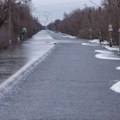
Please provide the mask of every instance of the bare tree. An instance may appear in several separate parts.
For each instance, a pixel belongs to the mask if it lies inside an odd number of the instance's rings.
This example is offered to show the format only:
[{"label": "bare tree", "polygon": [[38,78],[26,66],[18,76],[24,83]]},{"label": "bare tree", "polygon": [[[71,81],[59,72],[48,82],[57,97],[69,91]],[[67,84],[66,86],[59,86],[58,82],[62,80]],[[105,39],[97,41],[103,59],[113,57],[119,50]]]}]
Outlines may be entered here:
[{"label": "bare tree", "polygon": [[8,0],[3,0],[5,1],[1,0],[0,1],[0,28],[1,28],[5,21],[6,21],[8,13]]},{"label": "bare tree", "polygon": [[38,19],[33,17],[31,13],[31,0],[0,0],[0,37],[3,39],[0,39],[0,48],[4,48],[3,44],[4,46],[5,44],[5,48],[8,44],[8,37],[9,35],[9,40],[11,40],[13,44],[17,42],[17,39],[20,35],[23,28],[26,28],[27,30],[27,34],[25,35],[29,38],[30,37],[37,32],[42,29],[42,25],[39,23]]},{"label": "bare tree", "polygon": [[[113,42],[113,44],[118,44],[119,42],[119,36],[118,31],[120,24],[119,26],[120,18],[120,11],[119,2],[120,0],[114,0],[116,1],[110,0],[103,0],[103,2],[102,6],[98,8],[94,8],[86,7],[86,8],[81,10],[81,9],[74,10],[73,12],[64,15],[64,19],[58,23],[55,22],[51,24],[51,28],[56,30],[62,32],[69,34],[76,35],[80,37],[81,38],[89,39],[90,37],[90,27],[92,30],[92,39],[98,38],[100,40],[102,35],[102,39],[108,40],[109,42],[109,37],[112,38]],[[107,30],[109,30],[108,25],[109,25],[112,24],[112,28],[110,32]]]}]

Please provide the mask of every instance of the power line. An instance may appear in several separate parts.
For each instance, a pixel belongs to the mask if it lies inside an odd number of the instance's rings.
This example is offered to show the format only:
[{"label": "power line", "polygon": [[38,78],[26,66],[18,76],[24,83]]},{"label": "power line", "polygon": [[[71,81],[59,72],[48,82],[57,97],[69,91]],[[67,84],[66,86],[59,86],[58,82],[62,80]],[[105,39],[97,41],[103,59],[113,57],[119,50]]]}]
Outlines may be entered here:
[{"label": "power line", "polygon": [[[81,6],[81,8],[84,8],[84,5],[85,7],[87,6],[86,2],[82,0],[81,1],[76,1],[76,2],[65,2],[65,3],[60,3],[60,4],[50,4],[50,5],[44,5],[44,7],[47,7],[47,6],[52,6],[52,5],[56,6],[57,5],[61,6],[62,5],[62,7],[63,7],[63,5],[68,5],[68,4],[70,5],[70,4],[73,4],[73,3],[81,3],[80,5],[77,4],[78,5],[78,8],[75,9],[80,9],[80,6]],[[61,8],[61,9],[53,9],[53,10],[50,10],[51,8],[46,8],[49,9],[49,12],[55,12],[56,13],[57,12],[69,11],[72,10],[72,8],[71,9],[70,8],[66,8],[64,9],[64,8]],[[44,8],[39,8],[38,10],[35,10],[38,13],[38,11],[40,12],[45,12],[46,10],[40,10]],[[89,2],[93,2],[91,0],[88,0]],[[72,6],[74,10],[74,6]],[[41,7],[41,6],[38,6]],[[82,3],[81,3],[82,2]],[[86,5],[86,6],[85,6]],[[98,5],[97,5],[98,6]],[[76,7],[76,6],[75,7]],[[44,9],[45,9],[45,8]],[[48,11],[48,10],[47,11]]]},{"label": "power line", "polygon": [[[39,14],[36,16],[41,16],[45,17],[46,20],[45,14],[47,11],[52,15],[58,13],[58,12],[63,14],[63,12],[71,11],[70,12],[77,10],[77,9],[80,10],[82,10],[83,7],[84,9],[84,5],[85,1],[83,0],[79,0],[81,1],[72,2],[68,2],[57,4],[52,4],[43,6],[48,8],[46,9],[48,10],[41,10],[44,9],[39,7],[39,9],[36,9],[36,14]],[[52,5],[56,6],[58,5],[60,6],[55,9],[53,9],[46,6],[54,6]],[[63,8],[58,8],[61,7],[65,7],[63,5],[70,7],[71,8],[65,8],[67,7]],[[71,4],[74,4],[77,3],[77,7]],[[81,7],[81,9],[80,9],[80,5]],[[49,16],[48,14],[47,16]],[[78,4],[79,3],[81,4]],[[71,5],[73,6],[70,6]]]},{"label": "power line", "polygon": [[71,2],[69,2],[59,3],[46,5],[41,5],[38,7],[42,7],[55,6],[59,6],[63,5],[61,6],[66,5],[72,4],[81,3],[83,1],[79,0],[81,1]]},{"label": "power line", "polygon": [[98,7],[100,7],[100,6],[91,0],[87,0],[92,3]]}]

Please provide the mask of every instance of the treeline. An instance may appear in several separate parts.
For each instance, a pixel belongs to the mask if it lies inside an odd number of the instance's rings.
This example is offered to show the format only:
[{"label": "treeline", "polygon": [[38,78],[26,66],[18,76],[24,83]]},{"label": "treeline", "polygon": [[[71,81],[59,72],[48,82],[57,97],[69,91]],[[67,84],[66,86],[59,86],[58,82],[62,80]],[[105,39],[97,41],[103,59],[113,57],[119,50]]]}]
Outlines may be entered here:
[{"label": "treeline", "polygon": [[87,39],[91,39],[100,38],[102,41],[102,39],[109,40],[109,34],[111,31],[113,41],[116,45],[118,43],[118,39],[119,33],[118,35],[119,24],[120,18],[119,20],[120,10],[120,5],[119,7],[120,0],[114,0],[116,1],[110,0],[104,0],[104,1],[100,7],[98,8],[91,7],[87,7],[81,10],[82,9],[78,9],[68,14],[65,13],[64,15],[64,19],[62,20],[57,20],[54,22],[49,24],[48,27],[50,29],[55,31],[59,31],[65,33],[77,36],[81,38]]},{"label": "treeline", "polygon": [[19,40],[21,37],[21,33],[23,28],[26,28],[26,38],[28,38],[30,37],[37,32],[42,29],[42,25],[38,22],[37,18],[33,17],[31,13],[31,0],[0,0],[0,49],[5,48],[6,48],[10,45],[8,44],[14,44],[18,42],[18,38]]}]

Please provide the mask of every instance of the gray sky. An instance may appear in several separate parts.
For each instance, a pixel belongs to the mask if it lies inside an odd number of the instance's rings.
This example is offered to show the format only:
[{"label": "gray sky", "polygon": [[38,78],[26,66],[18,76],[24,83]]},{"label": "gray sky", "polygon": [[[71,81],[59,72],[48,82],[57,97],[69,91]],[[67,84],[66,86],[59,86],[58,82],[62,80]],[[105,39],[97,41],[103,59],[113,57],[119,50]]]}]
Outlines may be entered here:
[{"label": "gray sky", "polygon": [[98,5],[100,5],[102,0],[58,0],[60,1],[54,0],[32,0],[34,8],[34,12],[33,10],[34,15],[38,17],[40,21],[43,25],[47,25],[50,22],[54,21],[56,19],[63,19],[63,16],[65,12],[68,13],[78,8],[82,8],[86,6],[83,5],[86,4],[88,6],[94,6],[94,4],[89,1],[92,1]]}]

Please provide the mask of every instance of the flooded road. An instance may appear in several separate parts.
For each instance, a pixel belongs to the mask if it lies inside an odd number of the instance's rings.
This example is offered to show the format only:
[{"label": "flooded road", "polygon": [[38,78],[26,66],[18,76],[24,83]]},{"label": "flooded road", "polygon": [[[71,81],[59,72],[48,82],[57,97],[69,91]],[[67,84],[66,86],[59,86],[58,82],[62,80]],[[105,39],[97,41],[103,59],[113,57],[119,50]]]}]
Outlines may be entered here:
[{"label": "flooded road", "polygon": [[30,39],[25,41],[21,44],[19,44],[15,46],[11,46],[9,49],[0,51],[0,85],[3,82],[15,73],[20,69],[26,64],[32,60],[35,59],[40,58],[38,57],[42,54],[44,54],[45,50],[48,49],[48,48],[53,46],[54,41],[50,36],[46,35],[46,32],[44,31],[40,31],[42,32],[39,32]]},{"label": "flooded road", "polygon": [[28,60],[26,55],[24,53],[24,47],[21,45],[17,46],[19,45],[12,47],[11,47],[7,50],[0,51],[0,83],[1,83],[13,74],[23,66],[25,65],[25,62],[26,64]]},{"label": "flooded road", "polygon": [[[26,71],[23,73],[25,74],[24,78],[20,76],[20,79],[16,80],[14,81],[20,81],[13,83],[7,87],[3,86],[3,90],[5,87],[5,91],[0,94],[0,120],[120,120],[120,95],[111,90],[110,87],[116,82],[113,80],[119,80],[120,76],[120,72],[114,69],[115,67],[120,65],[118,61],[110,60],[102,60],[95,57],[96,53],[95,50],[105,50],[105,48],[100,45],[98,46],[87,46],[81,44],[83,40],[78,40],[73,39],[73,40],[66,37],[62,38],[61,34],[55,33],[49,33],[59,41],[56,46],[42,63],[38,63],[37,66],[33,67],[33,71],[26,73]],[[49,47],[50,43],[41,37],[40,38],[36,36],[32,44],[27,41],[22,45],[23,49],[23,56],[28,57],[29,62],[29,58],[36,59],[45,49]],[[42,40],[45,42],[40,42]]]}]

